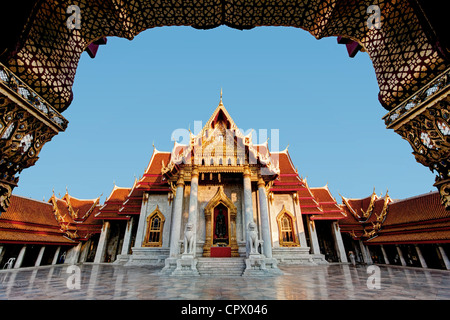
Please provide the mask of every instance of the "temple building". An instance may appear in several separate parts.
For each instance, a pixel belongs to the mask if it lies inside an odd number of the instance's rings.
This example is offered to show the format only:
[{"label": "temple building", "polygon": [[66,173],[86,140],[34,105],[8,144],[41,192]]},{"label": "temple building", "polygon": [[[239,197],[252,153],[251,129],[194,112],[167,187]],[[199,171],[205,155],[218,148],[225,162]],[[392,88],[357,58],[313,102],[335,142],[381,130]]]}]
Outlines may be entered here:
[{"label": "temple building", "polygon": [[115,187],[95,217],[104,220],[95,262],[115,261],[125,265],[160,265],[167,274],[205,274],[216,268],[221,271],[220,264],[227,263],[226,269],[237,274],[269,274],[278,272],[278,264],[303,264],[314,265],[347,260],[337,221],[345,217],[343,210],[332,196],[327,186],[320,188],[310,188],[295,168],[287,149],[282,151],[270,151],[267,143],[253,145],[251,133],[247,135],[242,134],[221,101],[201,131],[195,135],[190,132],[190,142],[187,146],[175,142],[172,151],[160,151],[154,148],[152,156],[141,178],[136,179],[131,189]]},{"label": "temple building", "polygon": [[450,262],[448,258],[450,254],[450,212],[441,204],[439,192],[432,192],[409,198],[395,201],[390,198],[388,194],[382,197],[377,195],[374,190],[371,196],[361,199],[349,199],[342,197],[342,208],[347,216],[339,222],[345,247],[348,252],[352,251],[355,255],[355,259],[361,263],[393,264],[397,265],[429,268],[450,269]]},{"label": "temple building", "polygon": [[205,125],[195,134],[189,131],[189,145],[175,142],[171,151],[160,151],[153,147],[153,154],[141,177],[135,180],[131,187],[114,186],[102,206],[99,197],[94,199],[78,199],[66,193],[63,197],[56,197],[54,193],[46,203],[13,195],[8,210],[0,216],[0,268],[13,268],[61,263],[113,263],[125,266],[160,266],[162,274],[195,276],[221,274],[241,276],[282,274],[278,266],[290,264],[315,265],[332,263],[389,264],[429,268],[450,269],[450,214],[441,203],[439,191],[401,200],[392,200],[387,193],[383,196],[373,193],[364,199],[343,198],[339,205],[327,185],[322,187],[311,187],[294,166],[288,150],[269,150],[268,142],[253,145],[252,133],[242,134],[224,106],[221,98],[219,104]]},{"label": "temple building", "polygon": [[82,200],[72,197],[67,193],[60,199],[53,194],[48,202],[40,201],[19,196],[12,194],[10,208],[0,216],[0,269],[27,267],[65,263],[93,262],[102,225],[99,221],[93,219],[99,208],[99,198],[90,200]]}]

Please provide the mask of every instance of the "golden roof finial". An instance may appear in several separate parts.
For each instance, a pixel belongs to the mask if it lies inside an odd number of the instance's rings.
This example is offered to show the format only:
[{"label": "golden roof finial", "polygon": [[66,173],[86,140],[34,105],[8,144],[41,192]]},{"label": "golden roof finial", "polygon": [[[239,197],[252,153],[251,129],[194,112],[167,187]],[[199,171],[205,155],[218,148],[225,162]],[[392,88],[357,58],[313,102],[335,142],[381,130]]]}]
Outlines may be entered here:
[{"label": "golden roof finial", "polygon": [[222,96],[223,92],[221,87],[220,96],[220,100],[219,105],[223,105],[222,98]]}]

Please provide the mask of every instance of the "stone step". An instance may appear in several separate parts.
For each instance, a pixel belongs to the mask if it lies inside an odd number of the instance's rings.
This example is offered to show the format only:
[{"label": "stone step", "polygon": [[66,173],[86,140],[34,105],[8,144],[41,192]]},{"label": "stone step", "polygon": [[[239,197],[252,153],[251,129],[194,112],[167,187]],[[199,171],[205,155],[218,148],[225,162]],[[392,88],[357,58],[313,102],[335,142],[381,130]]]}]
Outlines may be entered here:
[{"label": "stone step", "polygon": [[198,258],[197,269],[200,275],[223,276],[241,276],[245,270],[245,263],[244,258]]}]

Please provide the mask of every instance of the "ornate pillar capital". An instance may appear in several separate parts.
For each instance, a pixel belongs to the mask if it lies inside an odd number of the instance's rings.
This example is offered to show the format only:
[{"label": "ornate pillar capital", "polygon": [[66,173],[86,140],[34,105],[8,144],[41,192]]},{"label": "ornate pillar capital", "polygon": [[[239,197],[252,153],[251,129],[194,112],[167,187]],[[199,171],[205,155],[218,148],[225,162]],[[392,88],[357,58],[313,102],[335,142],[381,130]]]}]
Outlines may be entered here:
[{"label": "ornate pillar capital", "polygon": [[265,182],[260,174],[258,176],[257,187],[260,188],[265,188],[265,184],[266,186]]},{"label": "ornate pillar capital", "polygon": [[195,164],[192,168],[191,176],[192,178],[194,177],[198,177],[199,175],[198,166],[196,165]]},{"label": "ornate pillar capital", "polygon": [[243,176],[245,177],[249,177],[251,176],[251,172],[249,166],[247,165],[245,165],[244,168]]},{"label": "ornate pillar capital", "polygon": [[176,182],[177,187],[184,187],[185,183],[184,178],[184,170],[180,170],[179,174],[178,175],[177,184]]}]

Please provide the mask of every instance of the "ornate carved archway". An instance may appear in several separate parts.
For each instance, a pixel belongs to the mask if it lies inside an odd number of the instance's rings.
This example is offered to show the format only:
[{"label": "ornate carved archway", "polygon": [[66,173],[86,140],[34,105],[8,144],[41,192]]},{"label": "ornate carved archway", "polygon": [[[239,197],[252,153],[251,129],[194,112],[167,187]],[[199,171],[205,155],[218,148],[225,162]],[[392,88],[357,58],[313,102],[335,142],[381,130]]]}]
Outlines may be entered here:
[{"label": "ornate carved archway", "polygon": [[228,222],[229,243],[228,245],[231,249],[231,257],[239,257],[237,240],[236,237],[236,222],[237,208],[224,192],[223,186],[219,186],[217,191],[213,198],[210,200],[205,208],[205,225],[206,229],[205,242],[203,250],[203,256],[209,257],[211,254],[211,248],[214,244],[213,245],[214,231],[214,225],[213,221],[214,213],[214,209],[221,204],[228,210],[227,214]]},{"label": "ornate carved archway", "polygon": [[[208,29],[223,25],[239,29],[248,29],[260,26],[288,26],[304,29],[317,38],[337,36],[339,43],[346,44],[350,57],[362,50],[371,58],[380,90],[379,101],[390,112],[386,117],[386,124],[410,142],[419,162],[438,172],[437,186],[444,190],[441,194],[450,200],[448,165],[450,151],[447,134],[448,119],[443,117],[448,109],[447,71],[449,67],[450,44],[446,21],[445,11],[424,0],[374,0],[356,1],[330,0],[288,0],[270,1],[230,0],[176,1],[154,0],[107,1],[99,0],[25,0],[20,2],[5,2],[0,5],[0,10],[12,18],[0,20],[0,28],[4,31],[0,43],[0,171],[0,193],[6,194],[0,205],[0,212],[6,210],[8,197],[17,183],[18,175],[23,169],[34,165],[43,144],[67,127],[67,122],[61,114],[72,102],[72,87],[80,56],[86,50],[93,58],[99,45],[106,43],[106,37],[114,36],[131,39],[144,30],[164,26],[191,26],[198,29]],[[423,98],[420,91],[436,80],[440,74],[445,78],[437,89],[429,87],[432,96],[439,90],[439,99]],[[369,27],[374,14],[373,5],[378,8],[380,27]],[[439,113],[432,128],[424,122],[436,113],[433,108]],[[427,149],[421,153],[416,141]],[[435,156],[433,145],[438,149],[439,155]],[[417,97],[420,103],[409,103]]]}]

